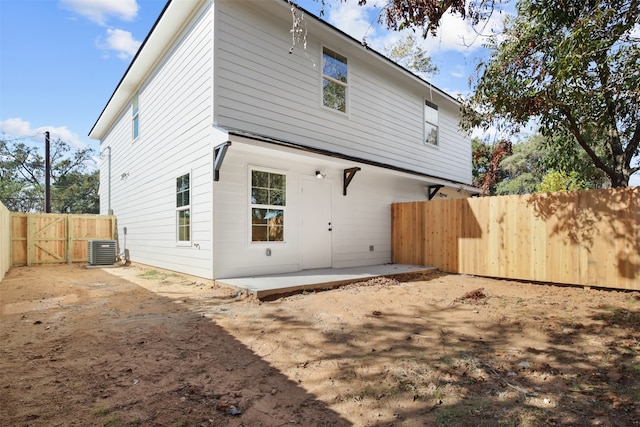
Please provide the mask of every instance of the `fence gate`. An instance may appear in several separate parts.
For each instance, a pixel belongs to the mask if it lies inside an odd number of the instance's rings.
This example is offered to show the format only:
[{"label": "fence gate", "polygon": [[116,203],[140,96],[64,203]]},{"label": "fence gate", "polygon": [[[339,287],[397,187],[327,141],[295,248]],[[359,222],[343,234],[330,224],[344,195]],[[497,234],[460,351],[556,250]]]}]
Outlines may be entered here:
[{"label": "fence gate", "polygon": [[87,241],[95,239],[115,239],[115,216],[87,215],[12,213],[12,236],[11,265],[25,265],[53,263],[80,262],[87,260]]},{"label": "fence gate", "polygon": [[32,236],[32,239],[27,239],[27,264],[34,263],[64,263],[67,259],[67,222],[64,217],[35,216],[27,219],[27,237]]}]

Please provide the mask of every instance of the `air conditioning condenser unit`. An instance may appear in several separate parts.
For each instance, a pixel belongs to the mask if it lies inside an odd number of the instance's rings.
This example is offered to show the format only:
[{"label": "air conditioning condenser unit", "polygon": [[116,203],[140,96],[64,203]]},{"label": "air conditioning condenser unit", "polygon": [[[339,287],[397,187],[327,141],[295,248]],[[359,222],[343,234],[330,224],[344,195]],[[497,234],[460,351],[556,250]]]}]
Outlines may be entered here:
[{"label": "air conditioning condenser unit", "polygon": [[116,261],[116,240],[90,240],[88,243],[88,263],[91,265],[113,265]]}]

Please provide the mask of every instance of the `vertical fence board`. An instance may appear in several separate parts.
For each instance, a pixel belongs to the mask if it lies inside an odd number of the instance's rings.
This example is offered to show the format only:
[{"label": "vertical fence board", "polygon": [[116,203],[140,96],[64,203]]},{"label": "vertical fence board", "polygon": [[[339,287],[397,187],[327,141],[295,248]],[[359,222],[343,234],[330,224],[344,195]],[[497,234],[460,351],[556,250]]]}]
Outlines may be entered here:
[{"label": "vertical fence board", "polygon": [[27,258],[27,219],[26,214],[22,214],[10,213],[11,223],[11,232],[10,236],[11,242],[11,265],[22,264],[26,264]]},{"label": "vertical fence board", "polygon": [[631,188],[509,196],[402,203],[393,204],[392,246],[394,262],[431,265],[448,272],[528,280],[640,290],[640,188]]},{"label": "vertical fence board", "polygon": [[12,249],[11,232],[12,227],[11,220],[11,214],[1,201],[0,204],[0,282],[11,266],[11,253]]},{"label": "vertical fence board", "polygon": [[35,245],[33,235],[34,237],[34,227],[35,217],[27,216],[26,221],[26,225],[27,227],[25,236],[26,238],[26,265],[30,267],[34,259],[35,249]]}]

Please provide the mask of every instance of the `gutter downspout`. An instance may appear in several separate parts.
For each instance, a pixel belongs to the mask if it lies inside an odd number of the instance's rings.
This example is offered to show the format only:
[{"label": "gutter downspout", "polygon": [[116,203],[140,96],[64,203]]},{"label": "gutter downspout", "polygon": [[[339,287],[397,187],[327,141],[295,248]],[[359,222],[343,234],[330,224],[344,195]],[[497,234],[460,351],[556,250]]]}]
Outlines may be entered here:
[{"label": "gutter downspout", "polygon": [[109,215],[113,215],[113,212],[111,208],[111,146],[107,146],[106,149],[108,149],[108,209],[107,214]]}]

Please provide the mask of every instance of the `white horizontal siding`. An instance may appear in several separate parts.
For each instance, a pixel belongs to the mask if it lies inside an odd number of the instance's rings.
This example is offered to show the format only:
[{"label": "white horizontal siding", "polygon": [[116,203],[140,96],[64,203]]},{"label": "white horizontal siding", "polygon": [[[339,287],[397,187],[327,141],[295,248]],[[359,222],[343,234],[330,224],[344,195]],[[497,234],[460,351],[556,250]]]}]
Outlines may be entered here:
[{"label": "white horizontal siding", "polygon": [[[334,266],[338,268],[389,263],[391,262],[391,203],[399,201],[416,200],[424,200],[423,184],[416,181],[399,178],[374,168],[364,169],[357,173],[348,188],[348,195],[337,197],[335,201],[335,214],[334,218],[337,232],[334,236]],[[369,251],[369,246],[374,246],[374,251]]]},{"label": "white horizontal siding", "polygon": [[[315,170],[322,170],[333,185],[333,222],[332,261],[334,268],[391,262],[390,209],[391,202],[425,199],[423,180],[365,165],[350,184],[348,197],[342,196],[342,171],[353,163],[240,139],[232,144],[222,165],[220,182],[213,182],[212,150],[217,141],[211,123],[237,128],[463,182],[470,182],[470,143],[461,141],[456,129],[455,105],[438,97],[434,100],[440,107],[440,147],[436,149],[423,145],[423,103],[430,94],[429,88],[403,76],[338,38],[310,21],[308,50],[297,47],[290,55],[290,16],[284,7],[280,16],[272,15],[278,2],[255,2],[218,0],[216,4],[216,37],[215,41],[213,7],[206,7],[176,41],[140,88],[140,139],[131,142],[131,109],[124,110],[101,144],[112,148],[112,208],[118,219],[120,247],[124,247],[123,227],[127,227],[126,245],[134,261],[205,277],[218,278],[300,270],[300,191],[302,178],[313,176]],[[287,173],[287,201],[284,243],[251,243],[249,235],[249,170],[252,165]],[[347,116],[320,106],[320,49],[323,42],[349,57],[350,108]],[[176,245],[175,178],[191,172],[192,247]],[[103,157],[101,168],[101,211],[107,211],[107,158]],[[459,160],[469,158],[468,167]],[[265,249],[270,247],[272,255],[266,256]]]},{"label": "white horizontal siding", "polygon": [[[217,1],[216,100],[216,119],[219,125],[241,129],[437,176],[467,183],[471,181],[471,150],[469,140],[462,137],[457,129],[457,108],[454,103],[406,76],[356,46],[347,43],[311,20],[307,20],[308,31],[306,51],[298,44],[291,55],[290,12],[273,2]],[[321,48],[322,44],[347,56],[349,69],[349,115],[337,113],[321,107],[320,86]],[[423,110],[425,97],[438,104],[440,115],[440,147],[434,148],[423,144]]]},{"label": "white horizontal siding", "polygon": [[[263,150],[254,150],[250,147],[233,142],[227,153],[221,171],[221,179],[214,184],[214,203],[215,253],[214,266],[216,278],[232,277],[274,273],[288,271],[295,271],[299,270],[298,235],[297,221],[299,221],[298,194],[295,189],[298,185],[298,174],[292,169],[292,165],[284,159],[272,158]],[[285,242],[270,242],[250,243],[249,173],[251,167],[263,168],[286,174]],[[272,255],[267,257],[265,252],[267,248],[271,249]]]},{"label": "white horizontal siding", "polygon": [[[216,278],[242,277],[255,275],[296,271],[302,268],[300,256],[301,200],[300,193],[303,179],[313,177],[316,170],[321,170],[332,185],[332,266],[336,268],[391,263],[391,202],[426,199],[424,181],[399,175],[383,169],[361,164],[362,170],[355,175],[348,189],[348,195],[343,197],[342,190],[343,169],[357,165],[330,158],[308,154],[294,150],[277,150],[268,144],[246,144],[242,138],[235,138],[227,153],[221,171],[220,181],[214,183],[215,270]],[[285,215],[285,242],[250,243],[249,214],[249,171],[252,166],[281,172],[287,175],[287,203]],[[271,257],[264,252],[267,248],[271,249]],[[372,244],[375,251],[368,250]]]},{"label": "white horizontal siding", "polygon": [[[127,227],[126,245],[133,261],[205,277],[212,277],[212,135],[211,124],[213,120],[213,7],[207,7],[198,14],[194,20],[177,39],[139,89],[140,123],[140,137],[132,142],[131,129],[131,108],[125,110],[102,142],[102,150],[110,145],[112,154],[112,208],[117,216],[120,246],[123,250],[125,237],[122,228]],[[191,206],[192,246],[184,247],[176,243],[176,177],[191,172]],[[104,212],[107,190],[107,159],[103,158],[101,165],[101,205]]]}]

